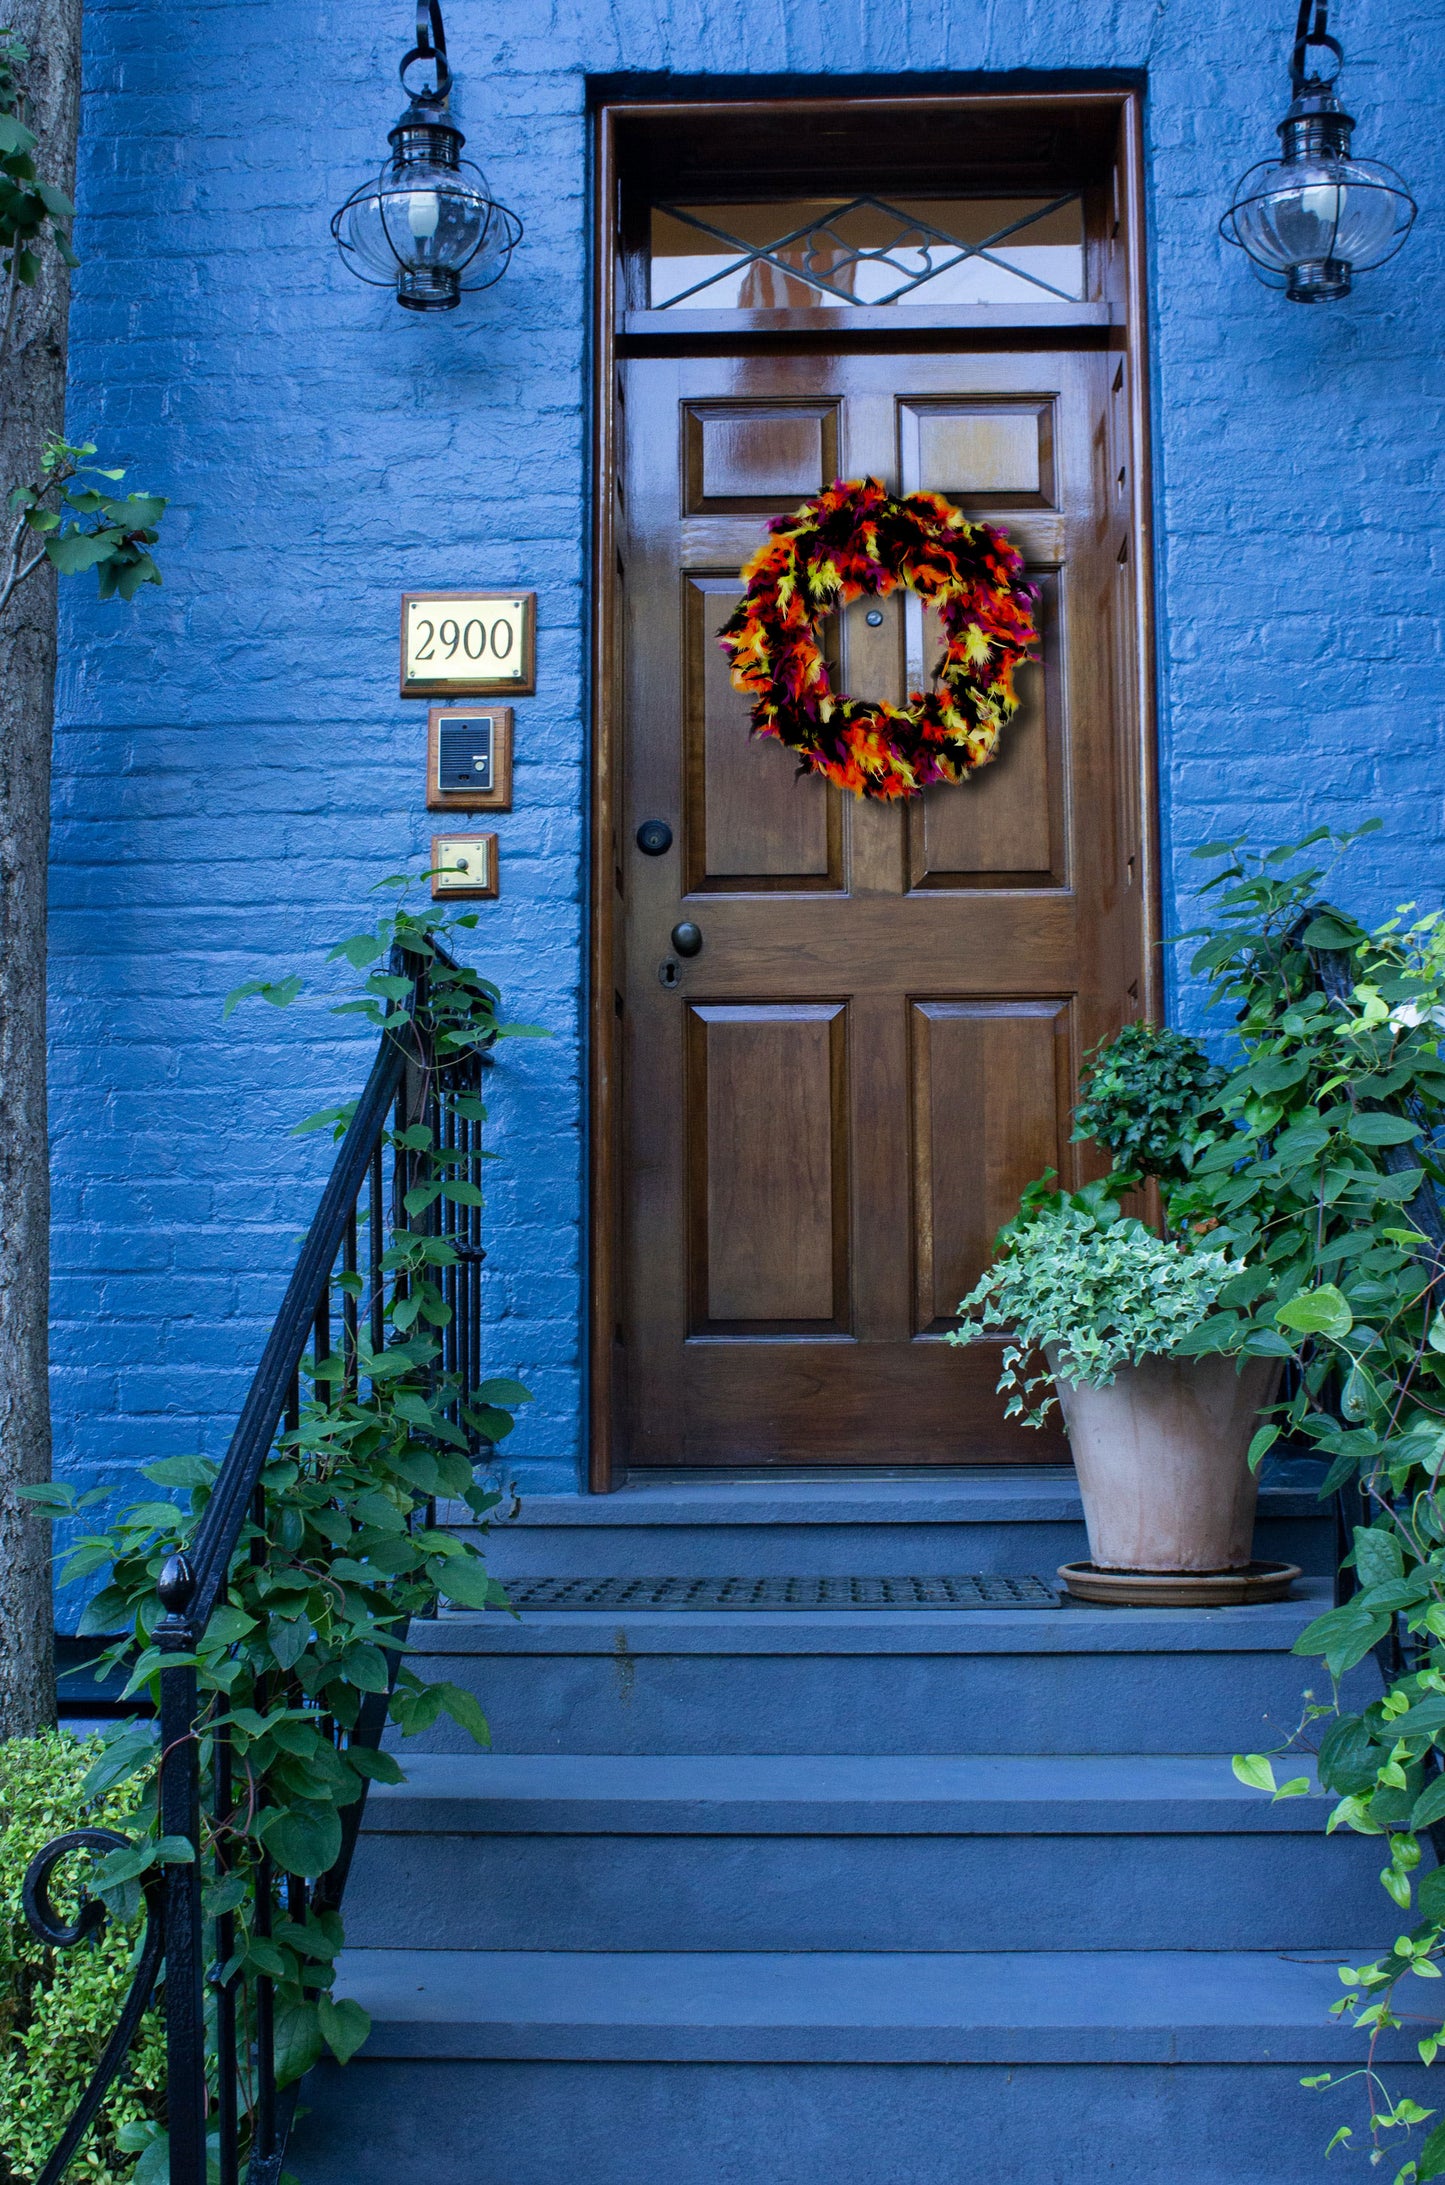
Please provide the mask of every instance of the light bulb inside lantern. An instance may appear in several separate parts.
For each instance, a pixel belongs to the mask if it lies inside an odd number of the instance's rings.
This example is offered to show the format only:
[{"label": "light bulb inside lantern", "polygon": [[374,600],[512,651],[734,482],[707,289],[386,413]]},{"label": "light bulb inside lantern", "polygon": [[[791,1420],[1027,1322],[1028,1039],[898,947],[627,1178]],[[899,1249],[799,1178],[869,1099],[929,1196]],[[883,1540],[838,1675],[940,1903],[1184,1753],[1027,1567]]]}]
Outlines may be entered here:
[{"label": "light bulb inside lantern", "polygon": [[409,194],[407,212],[408,225],[412,236],[418,240],[428,240],[436,234],[440,218],[440,202],[436,191],[414,191]]}]

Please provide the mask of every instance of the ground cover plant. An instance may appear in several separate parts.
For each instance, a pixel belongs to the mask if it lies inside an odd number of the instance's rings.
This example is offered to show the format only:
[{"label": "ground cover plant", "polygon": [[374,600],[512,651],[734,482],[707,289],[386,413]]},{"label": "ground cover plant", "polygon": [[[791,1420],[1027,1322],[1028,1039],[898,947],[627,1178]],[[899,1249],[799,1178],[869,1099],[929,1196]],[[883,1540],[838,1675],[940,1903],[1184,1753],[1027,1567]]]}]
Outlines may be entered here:
[{"label": "ground cover plant", "polygon": [[[364,2039],[369,2023],[357,2003],[332,1997],[333,1970],[344,1932],[336,1904],[283,1884],[329,1876],[368,1780],[403,1781],[400,1761],[357,1729],[369,1704],[409,1736],[447,1713],[480,1744],[488,1740],[482,1709],[468,1690],[420,1677],[407,1661],[407,1623],[449,1601],[474,1610],[506,1604],[475,1543],[436,1522],[435,1503],[448,1497],[481,1523],[498,1498],[480,1475],[528,1392],[511,1379],[491,1379],[468,1396],[441,1364],[441,1332],[451,1318],[442,1279],[458,1252],[428,1216],[441,1204],[480,1206],[479,1153],[459,1151],[456,1124],[485,1116],[475,1092],[447,1087],[443,1066],[528,1029],[500,1021],[497,989],[444,950],[477,915],[407,910],[403,904],[332,952],[361,973],[361,992],[340,1008],[411,1037],[405,1007],[424,967],[426,1027],[442,1105],[438,1128],[415,1122],[389,1136],[407,1159],[407,1223],[389,1230],[377,1301],[360,1273],[335,1276],[334,1351],[304,1361],[305,1401],[277,1438],[264,1472],[264,1516],[254,1507],[231,1563],[229,1583],[194,1656],[201,1698],[203,1912],[217,1920],[222,1959],[214,1985],[233,1984],[241,2026],[240,2130],[244,2155],[255,2091],[250,2059],[259,1979],[274,1999],[278,2083],[293,2082],[327,2050],[344,2062]],[[100,1658],[128,1674],[127,1696],[158,1697],[157,1584],[164,1562],[191,1541],[218,1476],[213,1460],[183,1455],[145,1468],[151,1492],[116,1509],[112,1489],[42,1488],[34,1496],[57,1517],[106,1517],[70,1547],[61,1579],[103,1582],[82,1617],[81,1631],[115,1636]],[[154,1723],[130,1723],[93,1755],[81,1795],[104,1802],[130,1840],[95,1863],[89,1884],[121,1925],[136,1918],[143,1882],[159,1863],[193,1857],[188,1842],[158,1833]],[[126,2142],[140,2156],[136,2185],[165,2179],[165,2127],[153,2113],[137,2120]],[[290,1007],[301,981],[250,981],[232,997]],[[338,1106],[297,1126],[344,1135],[353,1110]],[[373,1303],[385,1333],[374,1340]]]},{"label": "ground cover plant", "polygon": [[[29,1860],[52,1838],[78,1826],[119,1826],[135,1802],[125,1789],[94,1796],[83,1789],[88,1773],[102,1757],[102,1743],[53,1732],[0,1744],[0,2185],[25,2185],[39,2173],[69,2119],[76,2095],[98,2061],[129,1988],[140,1926],[139,1920],[113,1920],[93,1942],[66,1953],[49,1949],[35,1936],[23,1914],[20,1889]],[[134,2171],[134,2143],[147,2141],[164,2108],[164,2041],[158,2013],[152,2010],[144,2022],[126,2073],[87,2149],[86,2185],[118,2185]]]}]

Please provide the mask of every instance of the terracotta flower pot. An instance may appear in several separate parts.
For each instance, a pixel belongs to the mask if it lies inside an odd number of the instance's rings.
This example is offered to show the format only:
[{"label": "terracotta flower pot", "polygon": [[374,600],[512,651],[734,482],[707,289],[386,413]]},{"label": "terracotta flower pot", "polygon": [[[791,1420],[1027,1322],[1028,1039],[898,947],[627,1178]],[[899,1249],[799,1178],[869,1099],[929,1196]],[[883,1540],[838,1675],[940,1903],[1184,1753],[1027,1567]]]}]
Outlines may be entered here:
[{"label": "terracotta flower pot", "polygon": [[[1170,1573],[1200,1573],[1243,1569],[1250,1561],[1258,1485],[1246,1458],[1260,1409],[1273,1400],[1281,1369],[1279,1360],[1214,1355],[1195,1358],[1154,1357],[1118,1370],[1111,1385],[1099,1389],[1056,1377],[1056,1387],[1078,1476],[1093,1565],[1101,1569]],[[1049,1365],[1056,1366],[1056,1347],[1048,1346]]]}]

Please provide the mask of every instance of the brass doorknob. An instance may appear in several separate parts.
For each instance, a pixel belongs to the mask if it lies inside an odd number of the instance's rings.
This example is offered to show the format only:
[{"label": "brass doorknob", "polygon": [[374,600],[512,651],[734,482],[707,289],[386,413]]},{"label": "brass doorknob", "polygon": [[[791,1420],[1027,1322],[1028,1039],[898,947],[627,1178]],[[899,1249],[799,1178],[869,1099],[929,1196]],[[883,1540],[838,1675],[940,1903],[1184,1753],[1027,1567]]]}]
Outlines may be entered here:
[{"label": "brass doorknob", "polygon": [[684,921],[673,927],[671,935],[672,947],[681,958],[694,958],[701,952],[703,945],[703,936],[699,927],[691,921]]}]

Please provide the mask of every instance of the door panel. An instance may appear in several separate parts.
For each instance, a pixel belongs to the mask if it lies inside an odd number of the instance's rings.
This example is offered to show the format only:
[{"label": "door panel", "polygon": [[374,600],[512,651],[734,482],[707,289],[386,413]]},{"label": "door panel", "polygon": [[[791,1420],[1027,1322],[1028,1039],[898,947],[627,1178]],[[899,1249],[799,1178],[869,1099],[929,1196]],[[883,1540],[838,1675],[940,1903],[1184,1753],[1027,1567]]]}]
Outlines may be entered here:
[{"label": "door panel", "polygon": [[956,1304],[988,1265],[997,1229],[1016,1212],[1022,1187],[1051,1167],[1063,1174],[1069,1167],[1071,1005],[1066,1001],[914,1001],[911,1020],[912,1122],[915,1162],[914,1219],[918,1284],[915,1332],[937,1336],[952,1326]]},{"label": "door panel", "polygon": [[747,699],[732,688],[727,661],[715,636],[742,596],[735,569],[725,575],[687,572],[684,617],[686,651],[685,794],[687,881],[690,892],[718,888],[840,887],[842,883],[839,799],[835,795],[809,798],[791,794],[797,763],[774,741],[749,736]]},{"label": "door panel", "polygon": [[842,1004],[691,1005],[687,1102],[693,1252],[691,1333],[792,1333],[844,1327],[847,1305],[848,1147],[846,1087],[846,1013]]},{"label": "door panel", "polygon": [[[1081,1176],[1069,1120],[1081,1053],[1132,1012],[1141,926],[1130,699],[1129,569],[1111,466],[1114,356],[1075,351],[644,356],[625,362],[621,887],[616,985],[621,1016],[623,1229],[618,1337],[627,1393],[616,1431],[623,1462],[653,1464],[1033,1462],[1066,1454],[1061,1438],[1006,1425],[997,1396],[998,1345],[958,1351],[940,1340],[1023,1184],[1048,1167]],[[716,638],[766,523],[833,476],[868,473],[904,490],[934,487],[1010,532],[1041,589],[1042,659],[1021,677],[1022,704],[994,766],[899,808],[860,803],[798,773],[789,753],[749,732]],[[826,628],[844,688],[900,701],[924,681],[942,646],[914,599],[857,603]],[[652,817],[673,826],[674,850],[651,859],[633,849],[636,826]],[[702,952],[659,975],[681,918],[701,928]]]}]

